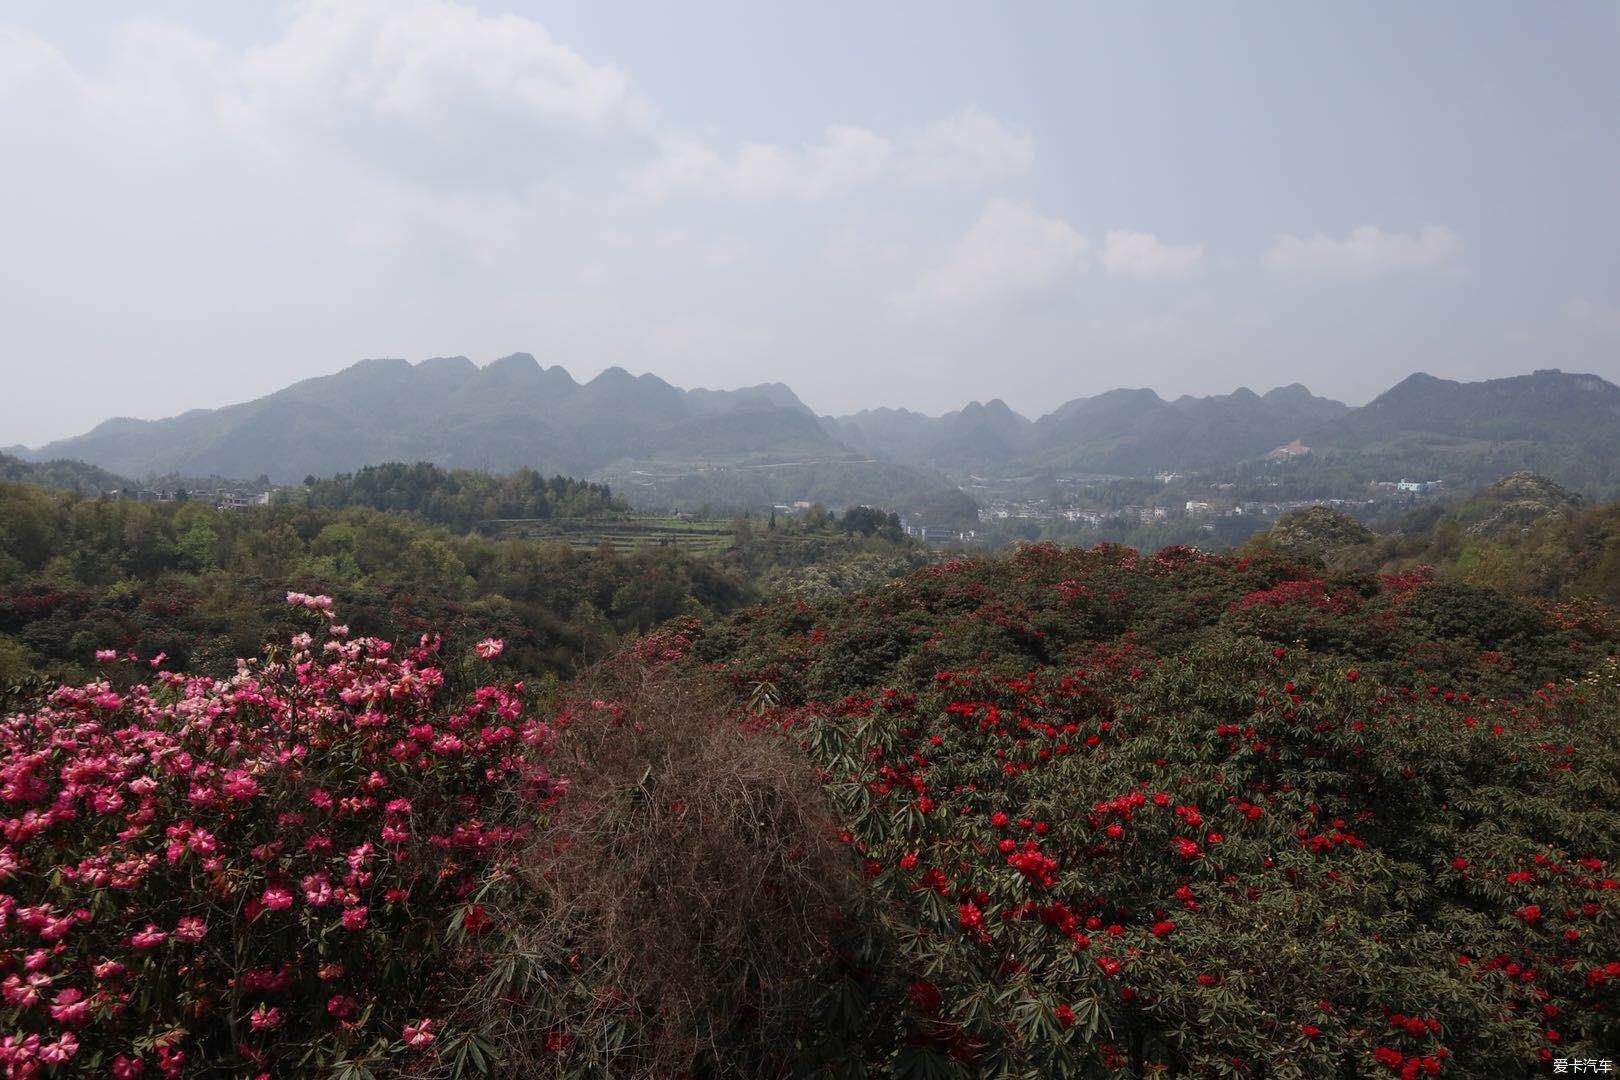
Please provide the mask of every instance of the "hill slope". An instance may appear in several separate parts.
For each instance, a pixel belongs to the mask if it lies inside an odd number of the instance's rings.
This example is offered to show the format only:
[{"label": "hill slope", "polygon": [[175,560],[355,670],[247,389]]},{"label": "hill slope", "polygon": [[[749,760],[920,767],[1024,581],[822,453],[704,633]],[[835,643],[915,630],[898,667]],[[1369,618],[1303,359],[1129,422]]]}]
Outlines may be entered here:
[{"label": "hill slope", "polygon": [[129,481],[104,469],[71,459],[55,459],[40,461],[29,461],[0,451],[0,481],[33,484],[53,489],[73,491],[83,494],[94,494],[131,487]]},{"label": "hill slope", "polygon": [[1412,375],[1371,402],[1315,429],[1306,439],[1316,446],[1331,448],[1350,460],[1379,461],[1391,472],[1446,476],[1479,485],[1511,471],[1530,470],[1584,490],[1605,489],[1620,479],[1620,388],[1597,376],[1546,369],[1528,375],[1472,382],[1446,380],[1420,373]]}]

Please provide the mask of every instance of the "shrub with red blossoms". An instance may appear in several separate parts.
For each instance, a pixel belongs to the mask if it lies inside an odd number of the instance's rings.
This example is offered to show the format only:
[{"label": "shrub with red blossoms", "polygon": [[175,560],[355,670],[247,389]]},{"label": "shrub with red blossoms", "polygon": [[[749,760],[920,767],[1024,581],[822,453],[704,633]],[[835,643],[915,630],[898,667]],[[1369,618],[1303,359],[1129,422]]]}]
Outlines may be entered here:
[{"label": "shrub with red blossoms", "polygon": [[[26,1077],[48,1069],[118,1077],[316,1074],[344,1064],[376,1070],[436,1052],[437,981],[459,961],[470,895],[486,871],[509,857],[540,802],[558,787],[541,764],[550,738],[546,725],[525,717],[521,686],[482,686],[453,701],[433,643],[397,654],[386,641],[345,638],[340,627],[324,642],[303,634],[221,680],[167,674],[117,693],[106,683],[57,688],[38,707],[0,720],[0,1017],[0,1071]],[[330,619],[330,599],[291,592],[287,602]]]},{"label": "shrub with red blossoms", "polygon": [[[1553,1058],[1612,1058],[1620,1036],[1620,685],[1586,675],[1616,646],[1596,620],[1568,626],[1511,597],[1413,575],[1394,588],[1373,577],[1329,581],[1272,558],[1140,557],[1123,549],[1063,550],[1040,545],[1000,560],[960,561],[878,591],[805,610],[784,601],[737,616],[693,644],[744,693],[766,672],[782,693],[783,721],[808,750],[841,814],[848,844],[873,866],[882,961],[855,968],[837,990],[871,1026],[848,1056],[885,1075],[1224,1076],[1495,1076],[1544,1074]],[[923,977],[934,991],[923,1001],[906,989]]]}]

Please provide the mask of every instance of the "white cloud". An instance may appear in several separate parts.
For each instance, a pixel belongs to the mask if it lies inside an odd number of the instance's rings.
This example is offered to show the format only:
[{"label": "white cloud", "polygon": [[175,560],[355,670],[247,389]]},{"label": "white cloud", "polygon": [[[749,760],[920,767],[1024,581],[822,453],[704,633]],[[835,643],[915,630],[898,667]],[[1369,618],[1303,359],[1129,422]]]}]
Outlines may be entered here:
[{"label": "white cloud", "polygon": [[1461,258],[1462,242],[1456,234],[1444,226],[1426,225],[1414,233],[1388,232],[1372,224],[1354,228],[1342,241],[1320,234],[1305,238],[1289,234],[1281,235],[1263,257],[1263,263],[1269,270],[1285,276],[1307,278],[1370,278],[1396,273],[1439,271],[1453,268]]},{"label": "white cloud", "polygon": [[939,265],[928,270],[913,288],[899,298],[902,309],[913,313],[996,301],[1053,289],[1073,277],[1082,267],[1088,243],[1085,237],[1063,219],[1043,216],[1028,205],[999,198],[992,201],[979,218]]},{"label": "white cloud", "polygon": [[552,39],[540,24],[516,16],[483,16],[470,6],[443,0],[309,0],[296,6],[280,37],[238,52],[175,24],[137,18],[113,31],[107,64],[97,70],[74,69],[43,41],[0,27],[0,131],[26,113],[55,108],[52,127],[82,125],[81,144],[124,142],[140,157],[173,147],[178,158],[231,156],[263,166],[360,168],[393,182],[440,188],[519,190],[628,147],[648,156],[654,151],[653,109],[634,92],[627,76],[612,66],[594,63]]},{"label": "white cloud", "polygon": [[655,199],[681,193],[744,199],[790,198],[814,200],[843,195],[871,184],[894,169],[895,147],[888,139],[856,126],[842,125],[829,128],[820,142],[797,150],[767,143],[746,143],[729,159],[704,142],[685,138],[666,139],[661,155],[638,180],[643,193]]},{"label": "white cloud", "polygon": [[976,108],[968,108],[955,116],[937,122],[902,142],[900,160],[901,176],[905,182],[918,186],[990,183],[1022,176],[1029,172],[1034,162],[1033,138],[1026,132],[1014,132],[988,113]]},{"label": "white cloud", "polygon": [[1148,280],[1162,280],[1184,278],[1196,271],[1205,252],[1201,244],[1174,245],[1165,243],[1153,234],[1121,229],[1107,231],[1100,260],[1108,276]]},{"label": "white cloud", "polygon": [[982,110],[970,109],[915,133],[895,139],[855,125],[831,125],[817,143],[797,148],[770,143],[748,143],[728,155],[701,141],[681,137],[666,139],[661,155],[640,177],[639,186],[644,195],[660,198],[682,193],[759,200],[787,198],[808,201],[840,197],[883,182],[908,187],[955,187],[980,185],[1024,175],[1033,164],[1033,144],[1029,135],[1013,132]]},{"label": "white cloud", "polygon": [[632,91],[627,76],[611,66],[595,64],[554,40],[540,23],[514,15],[484,16],[469,5],[441,0],[315,0],[304,5],[282,39],[247,54],[241,75],[249,104],[292,111],[309,120],[332,116],[338,124],[345,110],[402,122],[446,140],[474,114],[510,114],[534,123],[552,124],[603,134],[646,126],[651,109]]},{"label": "white cloud", "polygon": [[314,139],[381,169],[426,184],[521,188],[602,156],[605,149],[639,145],[651,152],[654,112],[616,67],[592,62],[556,40],[538,22],[512,15],[484,16],[468,5],[440,0],[317,0],[302,7],[282,38],[241,55],[224,89],[231,123],[278,146]]}]

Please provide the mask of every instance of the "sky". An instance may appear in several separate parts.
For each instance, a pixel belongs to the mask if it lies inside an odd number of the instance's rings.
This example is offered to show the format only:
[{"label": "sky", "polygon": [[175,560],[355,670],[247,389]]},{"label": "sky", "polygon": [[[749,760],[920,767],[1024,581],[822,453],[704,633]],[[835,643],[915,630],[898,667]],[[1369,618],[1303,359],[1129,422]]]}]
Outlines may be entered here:
[{"label": "sky", "polygon": [[465,355],[480,363],[520,350],[586,378],[613,364],[687,386],[729,387],[782,380],[822,414],[889,404],[935,413],[998,396],[1029,416],[1116,386],[1149,386],[1170,397],[1304,382],[1318,393],[1362,403],[1415,370],[1470,380],[1552,367],[1620,376],[1620,3],[987,3],[944,0],[799,4],[360,0],[220,4],[212,0],[7,0],[0,22],[0,444],[38,445],[116,416],[155,418],[245,400],[367,357]]}]

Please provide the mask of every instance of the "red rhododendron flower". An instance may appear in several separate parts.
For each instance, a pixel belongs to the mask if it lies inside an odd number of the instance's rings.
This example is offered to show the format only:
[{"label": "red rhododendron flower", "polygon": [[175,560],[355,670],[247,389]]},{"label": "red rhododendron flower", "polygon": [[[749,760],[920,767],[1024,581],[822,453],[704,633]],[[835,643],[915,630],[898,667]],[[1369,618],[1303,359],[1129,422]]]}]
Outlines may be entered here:
[{"label": "red rhododendron flower", "polygon": [[488,928],[492,921],[483,905],[474,903],[466,908],[462,918],[462,928],[471,934],[479,934]]}]

